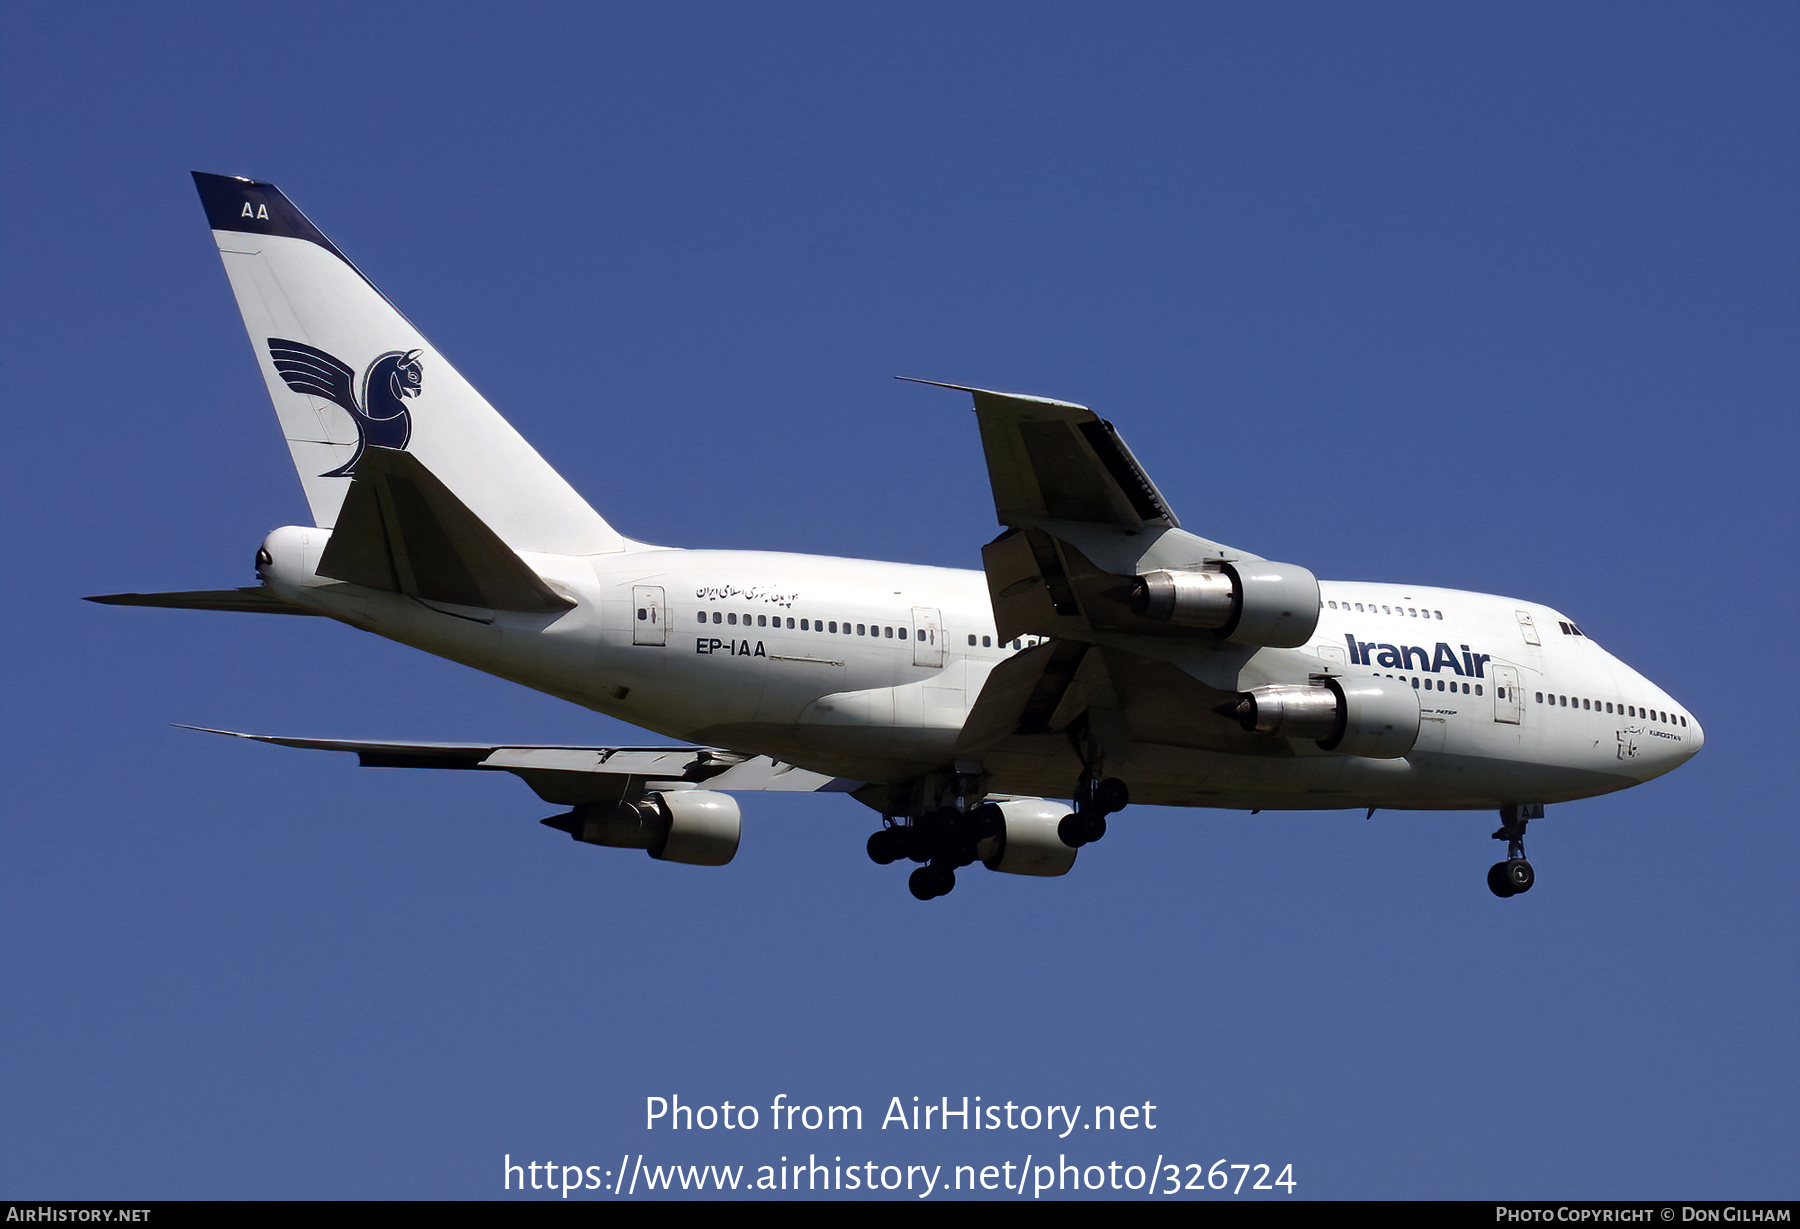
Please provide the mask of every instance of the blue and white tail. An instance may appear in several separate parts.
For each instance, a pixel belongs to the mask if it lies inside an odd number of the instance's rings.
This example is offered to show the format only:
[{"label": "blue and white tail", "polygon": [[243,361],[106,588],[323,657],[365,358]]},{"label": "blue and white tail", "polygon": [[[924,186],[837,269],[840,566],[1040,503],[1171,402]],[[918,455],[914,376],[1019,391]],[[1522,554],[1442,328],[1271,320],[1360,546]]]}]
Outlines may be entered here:
[{"label": "blue and white tail", "polygon": [[195,172],[194,179],[317,526],[333,527],[366,448],[396,449],[409,453],[514,551],[575,555],[620,551],[625,542],[438,352],[359,270],[273,184]]}]

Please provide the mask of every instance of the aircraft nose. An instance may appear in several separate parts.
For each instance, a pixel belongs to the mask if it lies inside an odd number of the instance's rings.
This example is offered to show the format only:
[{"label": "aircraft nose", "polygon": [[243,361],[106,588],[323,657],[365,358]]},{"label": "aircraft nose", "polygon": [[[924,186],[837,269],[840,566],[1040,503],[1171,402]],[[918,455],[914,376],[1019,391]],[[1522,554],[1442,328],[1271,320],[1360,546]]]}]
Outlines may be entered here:
[{"label": "aircraft nose", "polygon": [[1698,720],[1690,713],[1688,717],[1688,730],[1690,737],[1688,752],[1689,757],[1695,754],[1703,747],[1705,740],[1704,730]]}]

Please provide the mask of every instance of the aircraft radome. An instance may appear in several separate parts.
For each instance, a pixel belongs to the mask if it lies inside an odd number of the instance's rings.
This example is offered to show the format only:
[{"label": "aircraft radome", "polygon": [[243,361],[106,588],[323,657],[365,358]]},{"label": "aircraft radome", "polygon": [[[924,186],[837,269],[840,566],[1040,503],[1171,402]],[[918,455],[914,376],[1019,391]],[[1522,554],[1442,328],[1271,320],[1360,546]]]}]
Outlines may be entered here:
[{"label": "aircraft radome", "polygon": [[241,735],[288,746],[356,752],[364,765],[508,770],[565,813],[542,822],[587,843],[645,850],[659,860],[718,866],[733,859],[742,827],[733,791],[843,791],[881,817],[867,849],[877,863],[911,860],[910,890],[922,900],[948,893],[966,865],[1035,876],[1061,876],[1128,803],[1261,810],[1351,808],[1498,810],[1508,853],[1487,875],[1493,893],[1512,897],[1534,884],[1522,840],[1543,807],[1617,791],[1671,771],[1703,746],[1701,725],[1665,692],[1592,641],[1566,615],[1531,601],[1424,586],[1330,580],[1188,532],[1110,423],[1075,403],[970,388],[1002,533],[983,548],[984,572],[775,553],[673,549],[627,539],[585,502],[274,185],[197,172],[199,193],[309,504],[314,524],[276,528],[257,550],[257,587],[93,598],[117,604],[329,617],[605,713],[686,745],[606,747],[365,742]]}]

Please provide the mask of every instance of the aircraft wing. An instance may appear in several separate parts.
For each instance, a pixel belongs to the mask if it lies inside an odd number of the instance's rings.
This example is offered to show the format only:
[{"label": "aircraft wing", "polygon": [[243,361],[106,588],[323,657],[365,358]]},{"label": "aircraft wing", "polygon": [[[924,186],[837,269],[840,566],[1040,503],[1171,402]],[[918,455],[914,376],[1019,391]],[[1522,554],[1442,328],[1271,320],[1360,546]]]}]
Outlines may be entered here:
[{"label": "aircraft wing", "polygon": [[1129,590],[1139,574],[1160,569],[1189,569],[1222,562],[1258,561],[1261,557],[1188,533],[1113,425],[1085,406],[1043,398],[946,384],[935,385],[972,394],[999,522],[1008,528],[982,551],[1001,640],[1027,636],[1088,638],[1103,631],[1158,635],[1170,629],[1131,611]]},{"label": "aircraft wing", "polygon": [[1085,406],[1038,397],[944,384],[972,395],[1001,533],[982,550],[998,635],[1003,642],[1030,637],[1049,641],[1000,663],[991,674],[966,724],[957,754],[973,757],[1021,736],[1086,732],[1109,745],[1108,756],[1124,756],[1133,741],[1267,755],[1275,743],[1248,735],[1218,708],[1236,696],[1241,668],[1258,649],[1150,616],[1133,606],[1138,577],[1154,572],[1210,570],[1225,566],[1264,564],[1262,557],[1189,533],[1112,424]]},{"label": "aircraft wing", "polygon": [[556,745],[505,745],[311,739],[182,726],[189,729],[295,748],[357,753],[361,766],[506,771],[519,777],[546,802],[570,806],[619,800],[645,791],[696,788],[720,792],[851,792],[864,783],[831,777],[769,759],[720,749],[690,746],[597,748]]}]

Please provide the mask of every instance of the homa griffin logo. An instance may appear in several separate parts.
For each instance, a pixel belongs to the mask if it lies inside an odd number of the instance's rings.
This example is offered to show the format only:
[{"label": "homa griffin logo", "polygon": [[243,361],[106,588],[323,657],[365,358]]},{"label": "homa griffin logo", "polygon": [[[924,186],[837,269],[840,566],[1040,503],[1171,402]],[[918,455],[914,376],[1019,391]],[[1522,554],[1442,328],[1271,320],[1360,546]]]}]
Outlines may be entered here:
[{"label": "homa griffin logo", "polygon": [[1426,673],[1438,673],[1446,670],[1460,677],[1485,678],[1483,667],[1491,655],[1472,653],[1468,644],[1460,645],[1460,656],[1445,642],[1438,642],[1433,649],[1360,641],[1352,634],[1345,635],[1352,664]]},{"label": "homa griffin logo", "polygon": [[355,392],[355,369],[330,354],[309,345],[287,339],[269,338],[267,343],[274,367],[292,391],[327,399],[349,413],[359,433],[355,452],[347,463],[320,476],[325,477],[352,477],[367,446],[404,449],[410,438],[410,416],[405,402],[420,395],[422,388],[421,350],[390,351],[375,358],[362,376],[360,404]]}]

